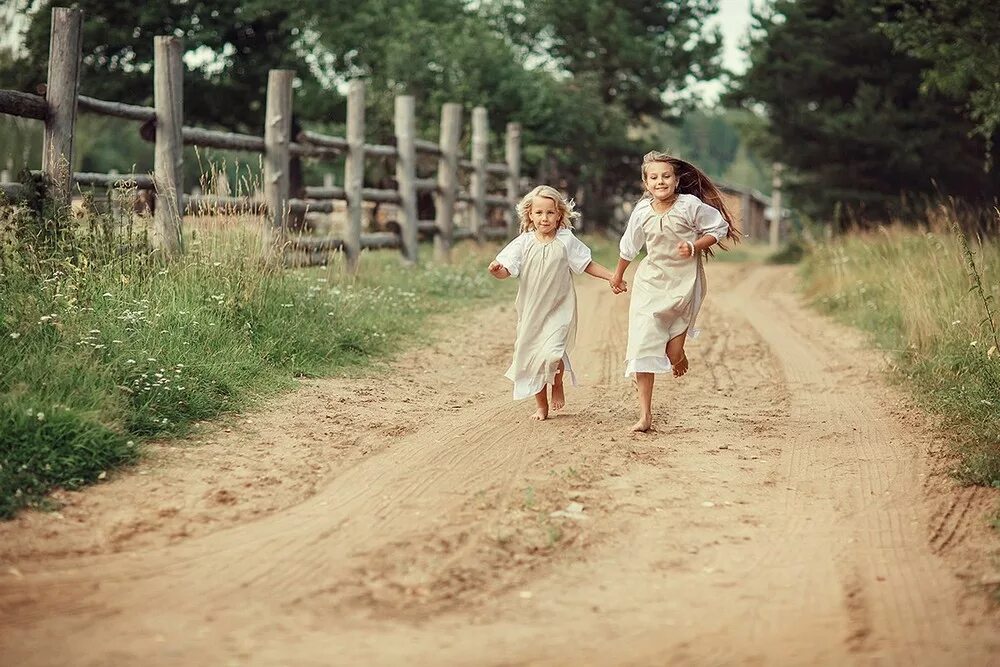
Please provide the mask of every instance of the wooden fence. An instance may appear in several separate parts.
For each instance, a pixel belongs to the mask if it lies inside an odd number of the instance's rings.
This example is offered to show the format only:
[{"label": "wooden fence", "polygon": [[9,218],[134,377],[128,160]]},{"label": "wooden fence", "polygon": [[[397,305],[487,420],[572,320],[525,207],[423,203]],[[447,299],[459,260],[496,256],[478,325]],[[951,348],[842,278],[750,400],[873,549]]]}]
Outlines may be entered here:
[{"label": "wooden fence", "polygon": [[[269,72],[263,137],[184,126],[183,119],[183,42],[174,36],[154,37],[153,107],[101,100],[79,94],[83,12],[77,9],[53,8],[48,73],[44,96],[0,89],[0,113],[44,121],[42,173],[51,181],[53,196],[67,204],[74,185],[112,186],[125,180],[156,192],[152,239],[168,257],[181,252],[183,214],[230,210],[265,212],[267,222],[263,235],[266,254],[293,247],[314,254],[342,249],[352,272],[357,270],[361,249],[398,247],[408,261],[417,262],[419,235],[434,235],[435,257],[447,262],[453,242],[466,237],[481,240],[514,236],[517,222],[513,211],[518,198],[520,169],[520,125],[507,124],[505,162],[489,162],[488,110],[476,106],[471,117],[471,159],[461,159],[462,106],[448,102],[442,107],[439,142],[435,143],[416,137],[414,97],[395,97],[395,145],[365,144],[365,85],[354,79],[348,85],[346,138],[304,130],[292,137],[293,71],[276,69]],[[156,130],[153,175],[77,173],[71,171],[75,122],[78,110],[140,122]],[[187,145],[255,153],[263,155],[263,198],[183,194],[183,147]],[[344,187],[305,187],[302,199],[290,196],[290,165],[293,156],[330,160],[345,156]],[[346,201],[347,223],[343,237],[303,237],[290,235],[287,223],[289,212],[333,212],[337,200]],[[363,202],[392,203],[399,207],[399,232],[363,233]],[[379,156],[395,160],[396,189],[366,188],[363,183],[365,156]],[[434,194],[435,220],[418,220],[417,197],[422,191]],[[437,157],[437,177],[420,177],[417,172],[417,154]],[[456,203],[469,202],[473,213],[469,227],[455,226]],[[504,207],[507,222],[501,228],[487,224],[490,207]],[[491,177],[504,178],[504,191],[490,194]],[[0,182],[0,189],[10,196],[17,196],[20,185]],[[470,174],[468,192],[460,188],[461,173]]]}]

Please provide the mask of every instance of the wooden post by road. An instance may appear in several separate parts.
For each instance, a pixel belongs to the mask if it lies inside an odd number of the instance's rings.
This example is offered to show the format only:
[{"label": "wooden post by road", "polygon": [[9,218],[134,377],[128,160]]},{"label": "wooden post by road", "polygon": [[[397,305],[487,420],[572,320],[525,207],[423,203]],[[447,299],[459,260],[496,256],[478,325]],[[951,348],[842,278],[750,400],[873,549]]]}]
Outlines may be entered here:
[{"label": "wooden post by road", "polygon": [[178,255],[182,249],[183,175],[183,83],[182,40],[173,36],[155,36],[154,41],[154,104],[156,115],[156,127],[154,161],[154,184],[156,189],[157,203],[155,208],[152,241],[168,257]]},{"label": "wooden post by road", "polygon": [[270,70],[268,80],[264,136],[265,151],[264,156],[264,180],[265,198],[271,217],[271,225],[265,225],[264,235],[265,253],[270,255],[285,239],[285,218],[290,186],[290,147],[292,124],[292,88],[294,72],[290,70]]},{"label": "wooden post by road", "polygon": [[454,213],[458,187],[458,148],[461,137],[462,107],[456,103],[445,103],[442,108],[439,146],[442,152],[438,162],[438,190],[435,203],[437,232],[434,242],[436,260],[449,263],[454,231]]},{"label": "wooden post by road", "polygon": [[406,260],[413,263],[418,262],[418,228],[416,194],[415,102],[413,96],[404,95],[395,97],[395,132],[397,145],[396,176],[401,201],[399,211],[402,219],[400,223],[402,248]]},{"label": "wooden post by road", "polygon": [[781,193],[782,181],[781,176],[783,169],[783,164],[776,162],[773,166],[772,189],[771,207],[772,209],[772,218],[770,222],[769,237],[769,245],[772,250],[777,250],[780,243],[780,229],[782,214],[782,198]]},{"label": "wooden post by road", "polygon": [[485,240],[485,233],[487,224],[486,211],[487,162],[488,158],[488,121],[487,110],[481,106],[473,109],[472,120],[472,156],[473,170],[470,192],[473,199],[473,212],[472,231],[475,239],[481,242]]},{"label": "wooden post by road", "polygon": [[505,153],[508,172],[506,181],[507,197],[509,202],[508,221],[508,237],[512,238],[517,235],[519,221],[516,209],[520,197],[521,127],[519,123],[508,123],[506,129],[506,148]]},{"label": "wooden post by road", "polygon": [[44,131],[42,163],[42,170],[52,184],[52,195],[57,203],[64,206],[69,204],[71,194],[74,133],[79,87],[79,76],[82,51],[82,10],[56,7],[52,11],[48,73],[45,96],[48,108]]},{"label": "wooden post by road", "polygon": [[345,249],[348,273],[354,274],[358,271],[361,249],[360,244],[363,215],[363,206],[362,195],[364,171],[365,98],[365,84],[361,79],[351,80],[348,88],[346,137],[348,148],[345,163],[344,187],[347,204],[347,223],[345,241]]}]

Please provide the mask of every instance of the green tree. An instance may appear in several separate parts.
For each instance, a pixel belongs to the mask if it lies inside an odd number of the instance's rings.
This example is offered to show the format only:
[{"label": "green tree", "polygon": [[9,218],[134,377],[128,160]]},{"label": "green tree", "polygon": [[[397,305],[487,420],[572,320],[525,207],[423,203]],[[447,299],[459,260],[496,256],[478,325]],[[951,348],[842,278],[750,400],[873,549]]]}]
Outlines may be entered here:
[{"label": "green tree", "polygon": [[[106,99],[137,104],[152,103],[153,36],[160,35],[183,36],[185,47],[185,116],[195,122],[255,133],[261,132],[268,69],[285,67],[297,70],[303,87],[317,87],[316,77],[301,61],[303,15],[289,3],[275,10],[273,3],[256,0],[190,0],[186,2],[127,2],[120,0],[77,0],[72,4],[85,12],[81,93]],[[44,0],[34,7],[23,37],[24,51],[0,67],[0,75],[8,86],[30,91],[45,81],[52,7],[61,3]]]},{"label": "green tree", "polygon": [[484,3],[502,33],[508,36],[534,71],[550,72],[561,99],[572,102],[569,112],[547,129],[554,137],[562,134],[556,125],[561,122],[571,134],[567,143],[551,152],[570,182],[578,181],[584,200],[594,203],[606,203],[623,185],[634,191],[638,154],[645,148],[629,138],[629,128],[648,119],[674,119],[695,104],[689,82],[711,79],[720,73],[719,56],[721,40],[718,31],[705,28],[705,22],[719,7],[716,0],[695,0],[679,3],[639,0],[624,2],[609,0],[496,0]]},{"label": "green tree", "polygon": [[984,174],[980,167],[981,151],[968,136],[973,126],[957,109],[954,101],[932,90],[920,95],[921,74],[928,63],[896,51],[877,23],[877,17],[864,0],[778,0],[769,13],[756,15],[757,33],[751,41],[751,66],[739,83],[736,97],[752,108],[762,107],[769,121],[767,133],[757,145],[769,158],[788,164],[793,171],[784,179],[796,205],[817,216],[830,217],[837,202],[866,217],[883,218],[899,211],[902,196],[948,194],[971,202],[987,200],[998,190],[997,174]]},{"label": "green tree", "polygon": [[1000,23],[1000,3],[977,0],[887,0],[882,5],[884,20],[879,27],[892,39],[896,46],[912,56],[923,59],[926,65],[922,72],[923,85],[928,89],[938,90],[962,102],[976,125],[975,131],[984,139],[988,150],[992,146],[1000,121],[1000,43],[997,39],[997,27]]}]

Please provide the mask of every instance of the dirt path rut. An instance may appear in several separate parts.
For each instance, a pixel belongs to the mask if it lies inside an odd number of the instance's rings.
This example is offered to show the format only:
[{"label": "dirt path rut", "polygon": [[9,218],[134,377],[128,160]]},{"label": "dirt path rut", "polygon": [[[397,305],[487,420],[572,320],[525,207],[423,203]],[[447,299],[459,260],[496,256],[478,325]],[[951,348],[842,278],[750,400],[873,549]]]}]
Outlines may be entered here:
[{"label": "dirt path rut", "polygon": [[776,664],[983,665],[1000,663],[1000,619],[969,581],[982,573],[975,561],[997,546],[981,519],[997,496],[986,489],[953,489],[939,459],[943,440],[881,380],[880,360],[853,334],[804,309],[790,290],[794,274],[783,268],[714,264],[702,338],[689,347],[693,370],[683,379],[656,383],[656,432],[631,435],[633,392],[621,371],[628,305],[596,281],[579,282],[581,329],[575,363],[584,385],[569,391],[567,410],[542,425],[528,421],[530,405],[510,402],[504,372],[514,317],[509,307],[488,309],[457,325],[429,349],[408,353],[380,378],[313,381],[260,414],[210,427],[197,448],[164,442],[148,468],[83,493],[68,495],[62,513],[27,515],[0,528],[0,663],[13,665],[242,664],[635,664]]}]

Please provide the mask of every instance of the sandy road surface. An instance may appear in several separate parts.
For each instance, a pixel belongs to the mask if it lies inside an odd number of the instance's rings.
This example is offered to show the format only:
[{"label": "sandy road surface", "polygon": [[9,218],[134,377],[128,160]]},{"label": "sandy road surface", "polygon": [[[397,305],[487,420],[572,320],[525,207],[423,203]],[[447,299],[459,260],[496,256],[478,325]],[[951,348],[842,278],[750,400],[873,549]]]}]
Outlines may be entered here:
[{"label": "sandy road surface", "polygon": [[530,403],[511,403],[502,373],[509,358],[512,308],[487,308],[442,335],[433,348],[407,353],[382,378],[314,381],[260,413],[210,426],[186,443],[163,443],[140,469],[82,493],[64,494],[61,513],[29,513],[0,527],[0,665],[260,664],[264,665],[769,664],[1000,665],[1000,618],[976,585],[998,549],[982,518],[997,496],[986,489],[955,489],[943,471],[943,440],[880,379],[880,362],[855,335],[802,308],[790,291],[794,276],[789,269],[714,264],[702,338],[688,347],[693,369],[684,379],[656,384],[656,432],[634,436],[625,430],[635,417],[630,384],[620,377],[628,303],[594,280],[579,282],[581,333],[574,364],[586,385],[569,391],[567,409],[545,424],[529,422]]}]

